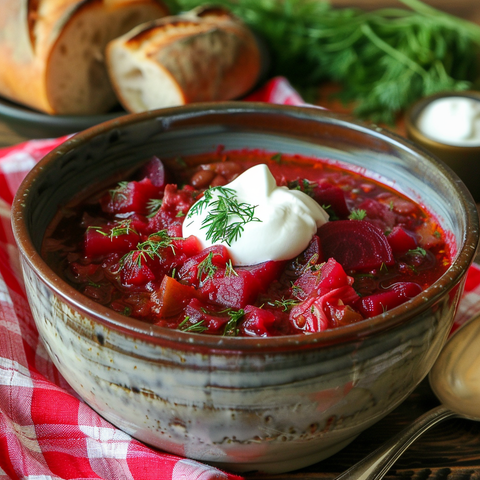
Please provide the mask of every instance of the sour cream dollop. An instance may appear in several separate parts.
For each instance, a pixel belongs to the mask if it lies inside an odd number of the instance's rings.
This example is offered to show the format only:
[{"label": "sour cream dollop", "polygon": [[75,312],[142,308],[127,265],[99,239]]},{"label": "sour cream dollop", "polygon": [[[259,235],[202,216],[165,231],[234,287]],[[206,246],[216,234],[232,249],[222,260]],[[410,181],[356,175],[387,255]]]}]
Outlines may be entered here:
[{"label": "sour cream dollop", "polygon": [[465,146],[480,145],[480,101],[471,98],[456,96],[435,99],[425,107],[420,114],[417,121],[417,126],[424,134],[432,139],[445,144],[457,146]]},{"label": "sour cream dollop", "polygon": [[[207,238],[208,228],[203,228],[205,219],[212,208],[212,204],[221,194],[221,190],[217,188],[211,190],[212,198],[199,213],[195,211],[195,203],[190,210],[183,223],[183,237],[193,235],[198,238],[203,248],[216,244],[225,245],[228,249],[234,265],[239,266],[253,265],[270,260],[286,260],[296,257],[306,248],[319,227],[328,221],[328,214],[315,200],[300,190],[290,190],[286,187],[278,187],[275,179],[266,165],[260,164],[247,170],[223,188],[231,189],[237,202],[255,207],[253,215],[257,220],[247,222],[242,225],[243,229],[238,238],[229,245],[226,241],[213,241]],[[233,217],[228,223],[239,221]]]}]

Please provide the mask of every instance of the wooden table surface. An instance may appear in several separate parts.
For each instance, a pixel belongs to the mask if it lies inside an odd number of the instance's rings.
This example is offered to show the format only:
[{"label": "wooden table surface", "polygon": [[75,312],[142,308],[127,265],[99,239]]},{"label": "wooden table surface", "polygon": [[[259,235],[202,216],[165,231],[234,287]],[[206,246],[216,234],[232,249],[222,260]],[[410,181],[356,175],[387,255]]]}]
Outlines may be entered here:
[{"label": "wooden table surface", "polygon": [[[386,479],[413,480],[480,480],[480,423],[465,420],[453,419],[444,422],[423,435],[406,451],[387,474]],[[390,437],[424,413],[439,404],[428,384],[428,380],[424,380],[403,404],[382,420],[364,432],[346,448],[332,457],[310,467],[297,471],[279,475],[247,475],[249,480],[328,480],[332,479],[368,454]],[[459,15],[480,21],[480,0],[429,0],[430,4],[450,10],[453,14],[457,8]],[[27,139],[14,131],[6,124],[0,120],[0,147],[17,144]],[[374,7],[385,4],[385,0],[333,0],[341,6],[354,4]],[[477,254],[477,262],[480,262],[480,256]],[[401,126],[397,131],[402,134]]]}]

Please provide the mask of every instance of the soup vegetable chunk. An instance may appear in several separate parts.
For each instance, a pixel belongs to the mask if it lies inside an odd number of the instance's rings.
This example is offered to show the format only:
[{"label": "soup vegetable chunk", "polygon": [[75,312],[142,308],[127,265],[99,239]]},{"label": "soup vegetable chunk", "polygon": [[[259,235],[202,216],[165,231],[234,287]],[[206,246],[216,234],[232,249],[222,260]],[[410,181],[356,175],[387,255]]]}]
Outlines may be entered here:
[{"label": "soup vegetable chunk", "polygon": [[434,218],[419,205],[383,184],[327,161],[258,151],[225,152],[220,148],[215,154],[164,160],[154,157],[127,179],[72,203],[61,210],[52,223],[44,239],[42,253],[47,262],[69,283],[89,298],[122,314],[164,327],[189,332],[229,336],[271,336],[313,333],[354,323],[383,313],[409,300],[438,279],[450,265],[450,255],[443,231]]}]

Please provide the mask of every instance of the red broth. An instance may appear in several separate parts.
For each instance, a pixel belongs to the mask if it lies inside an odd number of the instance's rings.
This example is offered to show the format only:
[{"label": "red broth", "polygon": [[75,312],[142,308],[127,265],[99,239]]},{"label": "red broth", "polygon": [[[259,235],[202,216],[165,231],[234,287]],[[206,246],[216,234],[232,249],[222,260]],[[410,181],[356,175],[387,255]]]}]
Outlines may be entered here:
[{"label": "red broth", "polygon": [[[272,336],[311,333],[357,322],[382,313],[409,300],[438,279],[450,265],[450,256],[444,233],[433,217],[420,206],[385,185],[361,175],[315,159],[254,151],[224,152],[220,150],[215,154],[166,160],[152,159],[128,179],[63,208],[52,223],[44,240],[42,254],[47,261],[66,281],[88,297],[122,314],[165,327],[184,331],[226,336]],[[202,250],[196,237],[182,238],[182,224],[189,209],[209,186],[225,185],[245,170],[259,163],[267,164],[279,185],[302,190],[316,200],[330,215],[330,221],[319,229],[303,253],[287,261],[270,261],[247,267],[232,266],[227,247],[218,245]]]}]

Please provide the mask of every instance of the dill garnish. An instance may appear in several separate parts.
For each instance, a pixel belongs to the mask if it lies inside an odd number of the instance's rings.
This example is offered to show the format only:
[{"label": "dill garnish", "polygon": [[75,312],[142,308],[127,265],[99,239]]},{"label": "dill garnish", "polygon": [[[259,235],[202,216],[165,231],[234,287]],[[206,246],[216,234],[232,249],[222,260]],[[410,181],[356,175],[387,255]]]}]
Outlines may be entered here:
[{"label": "dill garnish", "polygon": [[427,253],[426,250],[420,247],[416,247],[418,248],[408,250],[407,253],[409,255],[417,255],[426,256]]},{"label": "dill garnish", "polygon": [[131,219],[126,219],[118,222],[115,226],[111,228],[109,232],[103,231],[103,227],[97,226],[91,226],[87,227],[87,230],[94,230],[101,235],[110,237],[111,240],[116,237],[123,235],[127,235],[131,233],[137,234],[136,230],[131,226]]},{"label": "dill garnish", "polygon": [[273,302],[268,302],[268,305],[279,308],[281,308],[283,312],[287,312],[288,310],[302,302],[298,301],[300,300],[290,299],[286,299],[282,297],[282,299],[280,300],[276,300]]},{"label": "dill garnish", "polygon": [[232,261],[230,258],[226,263],[224,276],[228,277],[233,275],[234,276],[239,276],[239,275],[235,270],[233,266]]},{"label": "dill garnish", "polygon": [[117,198],[115,197],[120,197],[124,199],[126,198],[126,191],[128,186],[128,182],[126,181],[121,181],[123,182],[119,182],[115,188],[109,190],[109,193],[112,201],[113,201]]},{"label": "dill garnish", "polygon": [[271,156],[271,160],[275,161],[276,163],[280,164],[282,159],[282,155],[281,153],[277,153]]},{"label": "dill garnish", "polygon": [[163,200],[164,199],[150,199],[147,204],[147,208],[148,212],[147,218],[151,218],[155,216],[158,211],[160,210]]},{"label": "dill garnish", "polygon": [[355,209],[353,210],[352,210],[348,217],[349,219],[354,220],[363,220],[366,216],[366,211],[363,209]]},{"label": "dill garnish", "polygon": [[256,207],[244,202],[239,202],[236,196],[235,190],[228,188],[220,187],[211,187],[205,191],[202,199],[192,206],[187,215],[187,219],[195,215],[199,215],[209,206],[209,210],[205,218],[202,222],[202,229],[207,229],[206,239],[215,243],[223,240],[229,246],[240,237],[244,229],[244,224],[254,221],[262,221],[253,215]]},{"label": "dill garnish", "polygon": [[225,327],[223,335],[226,336],[237,336],[239,332],[238,329],[238,324],[239,322],[245,314],[245,311],[242,309],[237,310],[231,309],[226,310],[219,313],[227,313],[230,317]]},{"label": "dill garnish", "polygon": [[205,259],[201,261],[198,265],[197,270],[197,277],[199,281],[204,281],[207,279],[212,278],[216,271],[217,271],[218,267],[213,264],[212,261],[214,254],[213,252],[209,252]]},{"label": "dill garnish", "polygon": [[186,316],[183,321],[179,324],[177,328],[182,331],[187,332],[203,333],[204,331],[208,329],[208,327],[204,325],[204,320],[202,319],[195,323],[188,325],[186,324],[189,322],[190,318],[189,316]]},{"label": "dill garnish", "polygon": [[130,262],[134,259],[138,266],[141,267],[142,263],[145,263],[148,257],[153,260],[156,257],[162,260],[162,249],[171,248],[174,254],[175,252],[173,244],[173,240],[178,240],[178,238],[169,236],[166,230],[162,230],[149,235],[146,241],[137,244],[137,248],[129,252],[122,257],[120,261],[121,268],[124,266],[126,262]]}]

